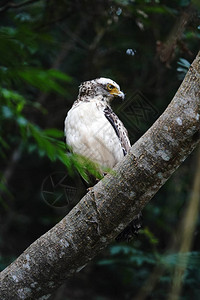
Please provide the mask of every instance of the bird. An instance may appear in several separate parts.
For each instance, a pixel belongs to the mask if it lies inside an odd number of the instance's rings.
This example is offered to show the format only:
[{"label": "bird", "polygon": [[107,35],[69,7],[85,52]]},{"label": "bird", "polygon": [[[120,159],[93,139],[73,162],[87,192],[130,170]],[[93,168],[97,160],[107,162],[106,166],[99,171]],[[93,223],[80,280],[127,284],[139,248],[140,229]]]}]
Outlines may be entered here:
[{"label": "bird", "polygon": [[[71,148],[73,152],[83,156],[103,167],[112,168],[129,152],[131,145],[128,135],[128,132],[123,123],[114,112],[111,107],[111,104],[114,98],[118,97],[124,100],[125,96],[119,85],[114,80],[107,78],[102,77],[83,82],[79,87],[79,93],[77,98],[68,112],[64,124],[64,131],[66,139],[66,144]],[[132,239],[133,235],[137,233],[141,226],[140,222],[141,216],[140,212],[116,239],[118,241],[128,240]]]},{"label": "bird", "polygon": [[124,100],[124,94],[117,83],[110,79],[104,78],[98,78],[93,80],[84,82],[80,85],[78,97],[69,111],[65,120],[65,127],[66,143],[72,148],[75,153],[80,154],[105,167],[112,168],[124,157],[131,147],[127,131],[123,124],[111,108],[110,104],[114,97],[118,97]]}]

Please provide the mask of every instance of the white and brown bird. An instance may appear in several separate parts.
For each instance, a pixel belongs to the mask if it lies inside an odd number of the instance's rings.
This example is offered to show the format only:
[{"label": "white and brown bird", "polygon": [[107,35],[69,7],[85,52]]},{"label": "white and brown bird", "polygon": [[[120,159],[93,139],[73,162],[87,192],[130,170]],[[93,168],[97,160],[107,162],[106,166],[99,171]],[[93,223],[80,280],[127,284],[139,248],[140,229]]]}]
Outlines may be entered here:
[{"label": "white and brown bird", "polygon": [[[128,132],[118,117],[113,111],[110,105],[113,99],[117,97],[124,99],[124,94],[117,83],[110,79],[106,78],[98,78],[93,80],[84,82],[80,85],[78,97],[69,111],[65,120],[65,129],[66,143],[72,148],[73,152],[86,157],[104,167],[113,168],[128,152],[131,146],[128,136]],[[130,227],[128,231],[125,235],[125,239],[127,239],[141,227],[139,221],[135,221],[129,225]],[[120,239],[124,239],[124,234]]]},{"label": "white and brown bird", "polygon": [[69,111],[65,120],[65,127],[66,143],[72,148],[74,152],[82,155],[97,163],[102,166],[113,168],[126,154],[131,147],[127,131],[123,124],[112,110],[110,105],[113,98],[116,97],[120,97],[124,100],[124,94],[117,83],[110,79],[104,78],[98,78],[93,80],[84,82],[80,86],[78,98],[74,103],[72,107]]}]

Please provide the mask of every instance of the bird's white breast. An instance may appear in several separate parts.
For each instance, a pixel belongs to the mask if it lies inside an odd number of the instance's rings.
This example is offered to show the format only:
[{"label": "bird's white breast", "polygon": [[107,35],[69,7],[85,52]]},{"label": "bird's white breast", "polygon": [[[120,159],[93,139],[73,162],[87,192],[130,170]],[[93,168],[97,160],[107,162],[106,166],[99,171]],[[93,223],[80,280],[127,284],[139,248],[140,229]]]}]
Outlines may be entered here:
[{"label": "bird's white breast", "polygon": [[96,162],[103,166],[112,168],[115,164],[123,158],[123,153],[120,141],[115,132],[112,126],[105,116],[103,110],[104,108],[99,105],[99,100],[95,101],[85,102],[80,102],[69,111],[65,120],[65,127],[66,143],[71,146],[74,152],[82,155],[87,157],[91,160]]}]

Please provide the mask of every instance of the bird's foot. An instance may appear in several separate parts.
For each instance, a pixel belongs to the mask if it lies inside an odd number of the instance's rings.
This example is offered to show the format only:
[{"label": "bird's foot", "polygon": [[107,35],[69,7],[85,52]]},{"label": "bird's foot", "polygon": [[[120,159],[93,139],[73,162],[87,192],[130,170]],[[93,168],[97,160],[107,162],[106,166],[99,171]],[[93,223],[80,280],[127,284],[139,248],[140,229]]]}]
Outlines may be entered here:
[{"label": "bird's foot", "polygon": [[93,190],[93,186],[88,188],[87,187],[87,192],[88,192]]},{"label": "bird's foot", "polygon": [[118,242],[128,241],[126,242],[128,242],[132,240],[134,236],[137,236],[140,229],[141,229],[142,225],[142,213],[140,212],[129,224],[116,238],[115,240]]}]

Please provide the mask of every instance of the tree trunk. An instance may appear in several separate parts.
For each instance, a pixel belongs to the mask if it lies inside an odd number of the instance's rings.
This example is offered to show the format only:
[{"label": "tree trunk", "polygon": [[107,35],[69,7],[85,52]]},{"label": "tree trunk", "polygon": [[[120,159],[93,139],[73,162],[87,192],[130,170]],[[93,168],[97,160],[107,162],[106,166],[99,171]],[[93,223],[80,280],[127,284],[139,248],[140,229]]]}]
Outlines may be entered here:
[{"label": "tree trunk", "polygon": [[58,224],[28,247],[18,258],[0,274],[0,299],[48,299],[53,291],[59,287],[65,279],[80,271],[92,258],[109,244],[128,224],[133,218],[149,201],[195,147],[199,141],[200,137],[199,107],[200,103],[200,52],[190,68],[184,80],[172,101],[165,111],[153,125],[132,147],[130,152],[116,167],[113,173],[109,174],[94,187],[73,209],[68,215],[61,220]]}]

